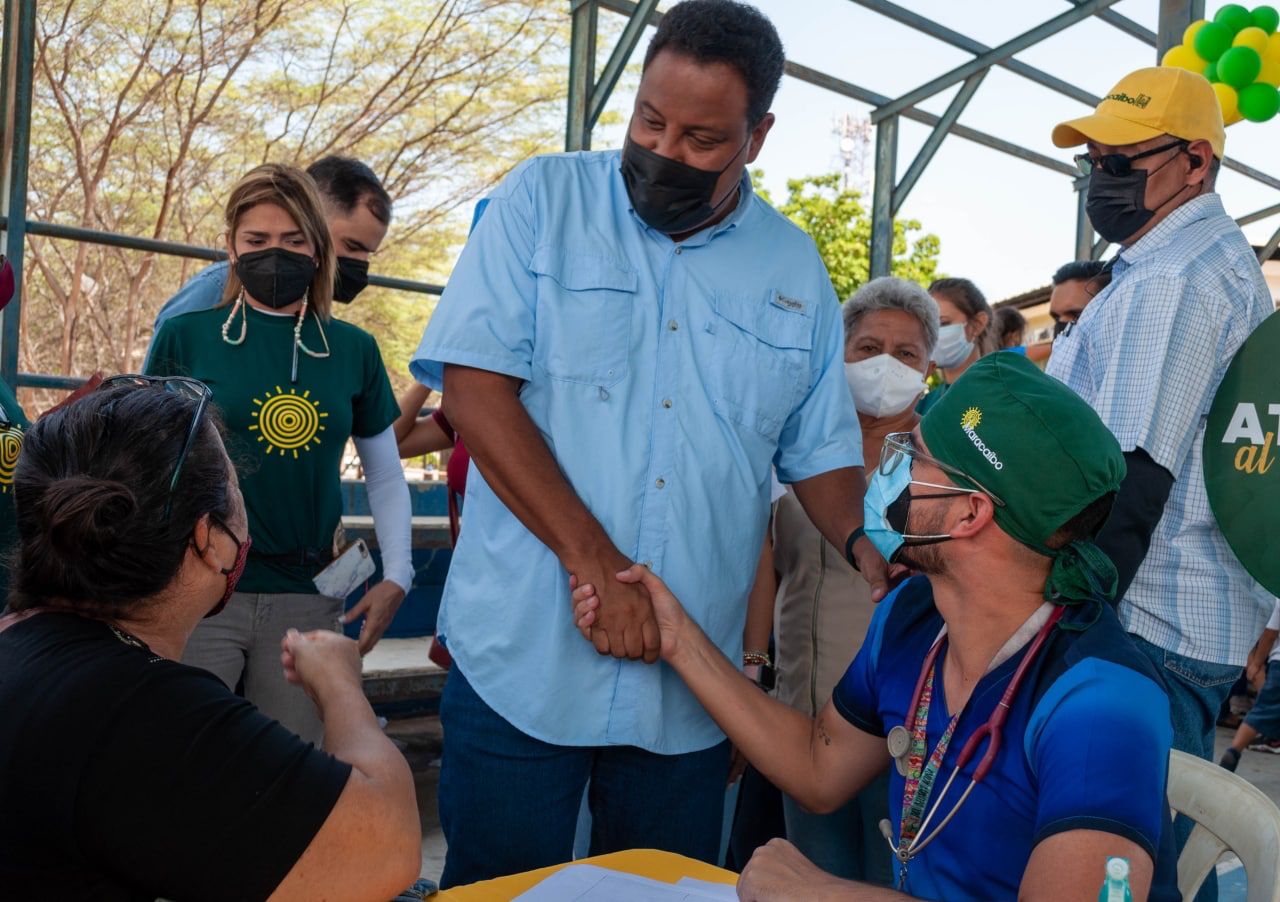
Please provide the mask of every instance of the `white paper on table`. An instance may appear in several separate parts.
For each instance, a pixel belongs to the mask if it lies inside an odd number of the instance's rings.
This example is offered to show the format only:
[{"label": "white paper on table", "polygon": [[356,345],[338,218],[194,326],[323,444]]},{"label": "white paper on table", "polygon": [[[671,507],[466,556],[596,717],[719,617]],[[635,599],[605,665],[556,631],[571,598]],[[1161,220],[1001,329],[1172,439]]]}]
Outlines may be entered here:
[{"label": "white paper on table", "polygon": [[534,887],[517,897],[512,902],[720,902],[728,897],[721,895],[710,895],[700,887],[667,883],[592,865],[569,865],[546,878]]},{"label": "white paper on table", "polygon": [[709,897],[726,902],[737,902],[738,896],[735,885],[710,882],[689,877],[685,877],[677,882],[676,886],[695,890]]}]

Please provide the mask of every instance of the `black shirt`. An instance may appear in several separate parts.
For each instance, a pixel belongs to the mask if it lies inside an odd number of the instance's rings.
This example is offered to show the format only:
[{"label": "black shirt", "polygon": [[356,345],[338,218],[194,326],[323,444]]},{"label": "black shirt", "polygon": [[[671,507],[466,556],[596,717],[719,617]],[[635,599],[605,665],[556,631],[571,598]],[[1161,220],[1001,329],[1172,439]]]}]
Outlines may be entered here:
[{"label": "black shirt", "polygon": [[41,613],[0,631],[0,895],[5,899],[155,900],[266,899],[284,878],[325,821],[346,784],[351,767],[310,745],[236,696],[210,673],[159,657],[139,641],[100,622],[64,613]]}]

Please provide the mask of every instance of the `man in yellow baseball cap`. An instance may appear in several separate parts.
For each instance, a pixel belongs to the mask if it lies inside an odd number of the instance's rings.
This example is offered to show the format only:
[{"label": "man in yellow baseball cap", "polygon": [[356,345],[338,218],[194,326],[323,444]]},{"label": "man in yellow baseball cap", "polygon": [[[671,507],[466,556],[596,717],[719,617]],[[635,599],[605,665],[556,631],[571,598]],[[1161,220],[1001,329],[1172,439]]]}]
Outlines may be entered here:
[{"label": "man in yellow baseball cap", "polygon": [[[1047,370],[1088,402],[1119,441],[1127,469],[1111,515],[1096,541],[1118,568],[1118,615],[1134,642],[1162,671],[1170,700],[1175,748],[1211,759],[1216,715],[1268,618],[1271,603],[1230,550],[1210,511],[1203,476],[1204,418],[1232,357],[1253,329],[1273,311],[1271,297],[1251,247],[1212,189],[1224,149],[1224,124],[1214,90],[1201,75],[1170,67],[1140,69],[1122,78],[1091,115],[1059,124],[1052,133],[1056,146],[1088,145],[1076,161],[1089,179],[1087,211],[1101,237],[1123,247],[1108,265],[1112,280],[1056,340]],[[1190,827],[1180,821],[1175,828],[1181,846]]]},{"label": "man in yellow baseball cap", "polygon": [[1060,148],[1088,144],[1087,152],[1075,157],[1083,174],[1091,177],[1087,203],[1089,217],[1096,231],[1107,241],[1127,245],[1133,243],[1181,204],[1212,190],[1225,145],[1225,132],[1219,103],[1210,82],[1194,72],[1170,66],[1140,69],[1124,77],[1104,98],[1093,114],[1059,124],[1053,129],[1053,143]]}]

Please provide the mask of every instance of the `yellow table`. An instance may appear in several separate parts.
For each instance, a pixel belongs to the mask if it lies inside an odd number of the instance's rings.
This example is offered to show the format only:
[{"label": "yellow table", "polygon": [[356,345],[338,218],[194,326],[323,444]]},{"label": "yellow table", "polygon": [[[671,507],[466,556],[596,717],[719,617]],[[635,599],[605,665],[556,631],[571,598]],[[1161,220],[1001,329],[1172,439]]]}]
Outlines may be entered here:
[{"label": "yellow table", "polygon": [[445,890],[430,898],[432,902],[505,902],[526,891],[547,877],[569,864],[592,864],[652,879],[673,883],[685,877],[733,885],[737,882],[738,874],[681,855],[655,850],[629,850],[621,852],[583,859],[573,862]]}]

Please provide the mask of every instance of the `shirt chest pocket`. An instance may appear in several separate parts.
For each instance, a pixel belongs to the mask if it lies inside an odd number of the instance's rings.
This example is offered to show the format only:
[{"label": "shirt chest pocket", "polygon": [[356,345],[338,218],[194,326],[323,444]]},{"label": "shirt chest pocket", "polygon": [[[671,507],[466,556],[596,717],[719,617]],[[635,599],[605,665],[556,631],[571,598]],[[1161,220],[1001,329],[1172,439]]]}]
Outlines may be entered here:
[{"label": "shirt chest pocket", "polygon": [[800,401],[808,386],[812,343],[812,319],[801,302],[783,298],[774,291],[754,293],[716,295],[714,314],[706,329],[713,336],[710,374],[708,379],[717,413],[728,420],[749,427],[772,441],[776,441],[787,418]]},{"label": "shirt chest pocket", "polygon": [[559,247],[545,246],[536,250],[529,268],[537,277],[537,289],[534,362],[552,378],[608,388],[626,376],[633,307],[638,286],[638,274],[611,259],[572,252]]}]

